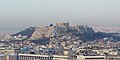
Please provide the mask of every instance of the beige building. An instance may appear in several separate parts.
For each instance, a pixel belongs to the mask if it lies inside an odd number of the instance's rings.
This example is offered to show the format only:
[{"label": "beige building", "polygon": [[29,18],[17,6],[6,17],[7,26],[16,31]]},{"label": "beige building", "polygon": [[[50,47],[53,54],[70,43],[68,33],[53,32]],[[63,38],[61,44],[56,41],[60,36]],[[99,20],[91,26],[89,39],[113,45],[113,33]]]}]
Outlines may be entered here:
[{"label": "beige building", "polygon": [[68,60],[70,58],[68,56],[64,56],[56,55],[43,55],[31,54],[19,54],[19,60]]},{"label": "beige building", "polygon": [[15,54],[15,50],[12,50],[0,49],[0,54]]}]

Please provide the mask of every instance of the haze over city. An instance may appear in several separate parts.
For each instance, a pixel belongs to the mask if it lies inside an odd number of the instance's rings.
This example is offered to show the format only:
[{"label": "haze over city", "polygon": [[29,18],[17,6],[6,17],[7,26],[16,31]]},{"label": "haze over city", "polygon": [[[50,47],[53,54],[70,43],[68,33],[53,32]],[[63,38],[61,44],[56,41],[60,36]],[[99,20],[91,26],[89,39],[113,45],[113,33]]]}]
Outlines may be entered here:
[{"label": "haze over city", "polygon": [[120,3],[119,5],[120,0],[0,0],[0,31],[19,31],[27,27],[34,26],[49,25],[50,23],[54,23],[63,21],[66,22],[70,22],[72,26],[73,25],[78,25],[82,24],[93,25],[100,25],[107,26],[105,25],[112,26],[118,26],[119,28],[120,16]]},{"label": "haze over city", "polygon": [[120,6],[120,0],[0,0],[0,60],[120,60]]}]

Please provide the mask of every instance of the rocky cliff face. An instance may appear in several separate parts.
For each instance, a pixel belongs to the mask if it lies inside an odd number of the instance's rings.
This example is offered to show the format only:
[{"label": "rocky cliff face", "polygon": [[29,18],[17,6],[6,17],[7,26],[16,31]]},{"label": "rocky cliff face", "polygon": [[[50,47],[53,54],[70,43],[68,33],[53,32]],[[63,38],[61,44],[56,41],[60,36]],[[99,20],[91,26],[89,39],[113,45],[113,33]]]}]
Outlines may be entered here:
[{"label": "rocky cliff face", "polygon": [[85,26],[81,25],[79,26],[72,27],[60,26],[54,26],[40,27],[36,27],[34,32],[31,37],[34,38],[48,37],[51,37],[60,36],[74,34],[75,35],[76,34],[80,34],[78,35],[83,34],[94,34],[94,32],[92,28],[90,27]]},{"label": "rocky cliff face", "polygon": [[75,26],[75,31],[76,29],[79,33],[80,34],[94,34],[95,33],[92,27],[88,27],[87,25],[77,25],[79,26]]},{"label": "rocky cliff face", "polygon": [[64,35],[64,34],[67,30],[67,28],[65,27],[52,26],[49,26],[45,27],[36,27],[34,32],[31,37],[34,38],[48,37],[53,37],[57,36]]}]

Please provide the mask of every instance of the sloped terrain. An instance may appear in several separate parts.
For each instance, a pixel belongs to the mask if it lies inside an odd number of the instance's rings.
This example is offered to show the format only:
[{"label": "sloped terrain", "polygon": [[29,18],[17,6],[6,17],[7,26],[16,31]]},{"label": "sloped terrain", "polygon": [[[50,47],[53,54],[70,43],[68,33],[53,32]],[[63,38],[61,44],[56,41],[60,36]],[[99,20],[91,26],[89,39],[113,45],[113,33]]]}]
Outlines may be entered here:
[{"label": "sloped terrain", "polygon": [[120,34],[118,33],[109,33],[97,32],[95,33],[92,27],[89,27],[85,25],[79,25],[75,26],[68,26],[70,27],[62,26],[52,26],[38,27],[31,27],[24,30],[20,32],[15,34],[16,35],[22,34],[20,35],[25,36],[27,36],[34,39],[37,39],[45,37],[50,38],[48,37],[52,37],[67,36],[73,36],[78,37],[82,40],[86,40],[84,41],[88,40],[86,41],[90,40],[101,39],[106,37],[111,38],[111,37],[116,40],[118,40],[116,41],[120,40]]}]

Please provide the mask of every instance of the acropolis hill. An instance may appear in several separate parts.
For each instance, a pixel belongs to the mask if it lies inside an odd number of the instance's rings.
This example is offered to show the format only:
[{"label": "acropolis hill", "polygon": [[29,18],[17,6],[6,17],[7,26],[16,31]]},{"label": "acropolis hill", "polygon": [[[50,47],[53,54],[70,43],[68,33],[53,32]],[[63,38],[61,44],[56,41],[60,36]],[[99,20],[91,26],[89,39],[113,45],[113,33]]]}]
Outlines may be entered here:
[{"label": "acropolis hill", "polygon": [[120,38],[119,37],[118,34],[110,33],[96,32],[94,32],[93,28],[86,25],[80,25],[72,26],[68,23],[70,22],[64,23],[65,22],[62,22],[58,23],[54,24],[56,25],[52,24],[51,24],[48,26],[40,27],[42,26],[35,27],[31,27],[24,30],[20,32],[15,34],[15,36],[22,35],[23,36],[27,36],[28,38],[37,39],[45,37],[49,38],[53,37],[68,36],[73,36],[78,37],[82,40],[92,40],[99,39],[107,37],[112,37],[116,39],[116,40]]}]

